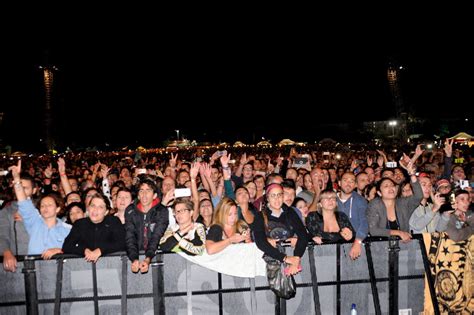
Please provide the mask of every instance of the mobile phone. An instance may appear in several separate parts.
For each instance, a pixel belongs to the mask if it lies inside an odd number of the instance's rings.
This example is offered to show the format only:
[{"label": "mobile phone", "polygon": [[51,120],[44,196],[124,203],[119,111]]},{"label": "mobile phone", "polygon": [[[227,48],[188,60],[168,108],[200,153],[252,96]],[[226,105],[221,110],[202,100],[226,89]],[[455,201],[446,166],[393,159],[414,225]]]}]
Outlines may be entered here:
[{"label": "mobile phone", "polygon": [[6,176],[7,175],[9,171],[7,170],[1,170],[0,172],[0,176]]},{"label": "mobile phone", "polygon": [[455,194],[453,193],[449,193],[451,194],[445,194],[439,195],[445,200],[438,211],[441,213],[454,210],[453,205],[455,202]]},{"label": "mobile phone", "polygon": [[183,197],[187,197],[191,196],[191,190],[188,188],[176,188],[174,193],[175,197],[176,198]]},{"label": "mobile phone", "polygon": [[294,161],[294,166],[297,167],[302,167],[308,162],[308,158],[303,157],[301,158],[296,158]]},{"label": "mobile phone", "polygon": [[397,166],[397,162],[393,162],[394,161],[390,162],[387,162],[386,165],[387,168],[396,168]]},{"label": "mobile phone", "polygon": [[228,152],[225,150],[221,150],[223,151],[217,151],[217,156],[220,157],[226,154]]},{"label": "mobile phone", "polygon": [[141,168],[137,170],[137,173],[138,175],[142,174],[146,174],[147,172],[146,168]]},{"label": "mobile phone", "polygon": [[465,188],[469,187],[469,181],[467,180],[459,180],[459,186],[461,189],[465,189]]}]

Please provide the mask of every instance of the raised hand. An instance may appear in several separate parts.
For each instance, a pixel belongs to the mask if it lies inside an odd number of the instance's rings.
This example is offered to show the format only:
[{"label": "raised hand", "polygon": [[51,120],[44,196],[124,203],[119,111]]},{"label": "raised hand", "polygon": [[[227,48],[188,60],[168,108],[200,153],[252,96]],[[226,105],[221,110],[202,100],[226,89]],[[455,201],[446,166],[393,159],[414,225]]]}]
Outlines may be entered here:
[{"label": "raised hand", "polygon": [[369,155],[368,155],[366,160],[367,162],[367,166],[371,166],[373,163],[373,158]]},{"label": "raised hand", "polygon": [[21,168],[21,159],[19,159],[16,166],[10,166],[8,169],[12,172],[12,176],[14,181],[17,182],[20,180]]},{"label": "raised hand", "polygon": [[244,152],[241,156],[240,161],[240,165],[242,165],[242,166],[246,164],[248,160],[247,159],[247,154],[245,153]]},{"label": "raised hand", "polygon": [[107,165],[103,164],[101,166],[101,175],[103,179],[107,178],[108,172],[109,174],[110,169]]},{"label": "raised hand", "polygon": [[401,167],[407,170],[408,174],[411,176],[415,175],[416,169],[416,168],[413,162],[411,160],[406,166],[401,163],[400,164]]},{"label": "raised hand", "polygon": [[400,161],[400,165],[403,167],[405,167],[409,164],[411,160],[409,156],[404,153],[403,154],[403,155]]},{"label": "raised hand", "polygon": [[65,175],[66,171],[66,165],[65,160],[61,157],[59,158],[58,159],[58,163],[57,161],[58,167],[58,169],[60,176],[63,174]]},{"label": "raised hand", "polygon": [[196,178],[199,173],[201,164],[199,163],[201,162],[194,162],[196,163],[192,163],[190,171],[190,175],[191,179],[196,179]]},{"label": "raised hand", "polygon": [[171,157],[169,161],[170,166],[173,168],[175,168],[177,164],[178,154],[177,152],[176,155],[173,155],[173,153],[171,153]]},{"label": "raised hand", "polygon": [[220,158],[221,165],[224,166],[228,166],[228,162],[229,164],[231,154],[228,155],[226,151]]},{"label": "raised hand", "polygon": [[419,157],[420,156],[423,154],[424,150],[422,149],[420,144],[419,143],[416,147],[415,152],[415,156]]},{"label": "raised hand", "polygon": [[452,155],[452,147],[454,140],[455,139],[451,139],[451,141],[448,139],[445,140],[444,150],[446,157],[451,157]]}]

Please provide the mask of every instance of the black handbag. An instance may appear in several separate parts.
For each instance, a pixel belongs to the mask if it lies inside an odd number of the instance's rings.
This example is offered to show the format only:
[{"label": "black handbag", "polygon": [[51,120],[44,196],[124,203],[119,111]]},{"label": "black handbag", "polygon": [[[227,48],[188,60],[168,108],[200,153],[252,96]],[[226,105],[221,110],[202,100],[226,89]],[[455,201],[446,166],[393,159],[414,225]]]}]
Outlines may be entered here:
[{"label": "black handbag", "polygon": [[285,299],[289,299],[293,298],[296,294],[296,283],[294,279],[293,275],[285,275],[284,270],[286,264],[272,258],[268,257],[263,257],[267,263],[266,268],[267,279],[269,284],[270,289],[279,297]]}]

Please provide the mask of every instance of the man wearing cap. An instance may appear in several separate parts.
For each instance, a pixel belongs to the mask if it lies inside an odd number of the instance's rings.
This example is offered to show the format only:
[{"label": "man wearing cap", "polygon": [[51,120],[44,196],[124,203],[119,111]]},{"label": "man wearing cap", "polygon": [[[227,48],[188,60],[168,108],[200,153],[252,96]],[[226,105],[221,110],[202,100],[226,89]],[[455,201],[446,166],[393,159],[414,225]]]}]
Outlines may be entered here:
[{"label": "man wearing cap", "polygon": [[446,179],[441,179],[437,181],[436,186],[436,191],[441,194],[448,194],[451,190],[451,186],[450,182]]}]

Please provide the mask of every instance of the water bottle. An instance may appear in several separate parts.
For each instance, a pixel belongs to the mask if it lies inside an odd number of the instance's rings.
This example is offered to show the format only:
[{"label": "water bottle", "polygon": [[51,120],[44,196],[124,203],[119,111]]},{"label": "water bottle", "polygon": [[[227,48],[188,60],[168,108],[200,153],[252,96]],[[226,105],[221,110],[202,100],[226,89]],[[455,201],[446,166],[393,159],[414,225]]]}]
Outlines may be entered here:
[{"label": "water bottle", "polygon": [[350,315],[357,315],[357,312],[356,305],[354,302],[351,307]]}]

